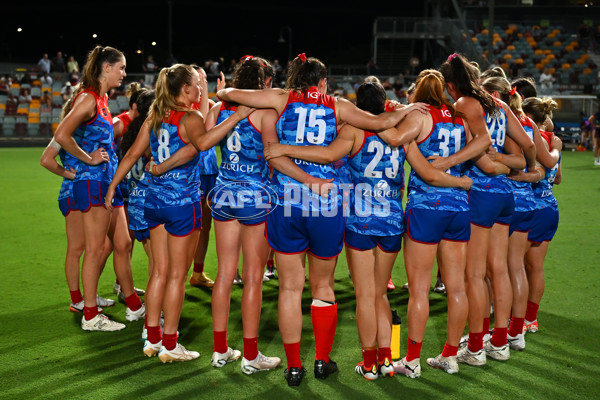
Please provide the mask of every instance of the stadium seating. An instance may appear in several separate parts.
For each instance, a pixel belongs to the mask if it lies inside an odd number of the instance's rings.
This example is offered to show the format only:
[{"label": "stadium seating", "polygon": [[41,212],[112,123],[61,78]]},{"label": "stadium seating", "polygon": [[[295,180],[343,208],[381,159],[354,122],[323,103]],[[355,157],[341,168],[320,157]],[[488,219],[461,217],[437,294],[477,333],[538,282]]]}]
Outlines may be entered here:
[{"label": "stadium seating", "polygon": [[[595,71],[597,67],[586,52],[580,49],[578,41],[574,39],[574,35],[566,32],[562,26],[552,26],[542,27],[535,25],[529,26],[514,24],[506,27],[494,26],[493,45],[494,56],[507,73],[513,63],[520,65],[521,76],[530,76],[537,80],[544,68],[550,68],[550,72],[555,76],[560,85],[581,84],[595,84]],[[488,29],[483,29],[478,32],[473,32],[473,41],[476,49],[483,55],[487,57],[488,37]]]}]

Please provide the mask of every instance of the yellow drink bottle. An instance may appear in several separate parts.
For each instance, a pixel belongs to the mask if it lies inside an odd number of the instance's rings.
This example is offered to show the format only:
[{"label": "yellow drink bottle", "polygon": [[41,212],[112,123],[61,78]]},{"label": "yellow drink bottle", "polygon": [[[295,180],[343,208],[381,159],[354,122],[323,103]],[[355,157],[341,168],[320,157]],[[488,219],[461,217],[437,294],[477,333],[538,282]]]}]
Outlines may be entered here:
[{"label": "yellow drink bottle", "polygon": [[401,323],[401,318],[397,314],[396,310],[392,310],[392,328],[391,347],[392,359],[396,360],[400,359],[401,355],[400,350],[400,345]]}]

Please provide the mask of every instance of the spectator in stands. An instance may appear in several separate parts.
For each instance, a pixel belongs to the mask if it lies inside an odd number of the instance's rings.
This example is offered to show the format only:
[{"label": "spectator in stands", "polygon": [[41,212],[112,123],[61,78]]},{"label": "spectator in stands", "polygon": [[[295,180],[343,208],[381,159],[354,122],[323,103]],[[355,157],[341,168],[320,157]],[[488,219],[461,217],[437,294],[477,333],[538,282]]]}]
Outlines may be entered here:
[{"label": "spectator in stands", "polygon": [[66,65],[61,51],[58,51],[55,57],[52,59],[51,64],[52,68],[52,72],[62,73],[66,72]]},{"label": "spectator in stands", "polygon": [[18,97],[9,92],[7,102],[7,109],[12,106],[13,107],[15,108],[15,112],[18,105]]},{"label": "spectator in stands", "polygon": [[70,74],[76,73],[79,74],[80,72],[79,65],[77,61],[75,60],[73,56],[69,56],[67,63],[67,72]]},{"label": "spectator in stands", "polygon": [[44,84],[52,85],[53,81],[52,77],[50,76],[48,72],[44,72],[44,74],[40,79],[41,83]]},{"label": "spectator in stands", "polygon": [[522,64],[511,61],[510,66],[509,64],[510,79],[514,79],[518,78],[521,74],[521,69],[524,68]]},{"label": "spectator in stands", "polygon": [[340,89],[340,87],[333,76],[330,76],[327,83],[328,85],[328,94],[331,94]]},{"label": "spectator in stands", "polygon": [[8,96],[8,95],[10,91],[10,84],[9,86],[8,81],[5,77],[1,77],[0,80],[0,95],[4,95]]},{"label": "spectator in stands", "polygon": [[275,81],[279,82],[281,79],[282,71],[283,69],[278,59],[274,59],[276,60],[273,60],[273,68],[275,72]]},{"label": "spectator in stands", "polygon": [[70,81],[67,81],[61,90],[61,95],[62,97],[64,102],[67,102],[70,97],[71,97],[73,93],[73,89]]},{"label": "spectator in stands", "polygon": [[31,77],[29,73],[25,73],[23,77],[21,78],[20,83],[21,84],[31,84],[32,82],[32,81]]},{"label": "spectator in stands", "polygon": [[69,80],[72,86],[74,86],[78,84],[81,78],[81,76],[79,72],[74,71],[70,74],[69,79]]},{"label": "spectator in stands", "polygon": [[148,55],[146,62],[142,65],[142,70],[145,72],[149,73],[153,73],[157,71],[158,67],[155,62],[152,55]]},{"label": "spectator in stands", "polygon": [[52,98],[49,91],[45,91],[41,100],[41,104],[46,108],[48,108],[48,109],[52,107]]},{"label": "spectator in stands", "polygon": [[175,57],[173,53],[170,53],[168,58],[165,61],[165,66],[168,67],[178,63],[178,61],[176,57]]},{"label": "spectator in stands", "polygon": [[207,62],[209,62],[209,64],[207,72],[212,75],[218,75],[220,68],[219,63],[218,61],[214,61],[211,59]]},{"label": "spectator in stands", "polygon": [[145,81],[144,79],[145,85],[143,86],[152,86],[154,82],[154,78],[155,74],[158,69],[158,67],[154,60],[152,55],[148,55],[147,59],[146,60],[142,65],[142,70],[146,73],[145,76]]},{"label": "spectator in stands", "polygon": [[400,99],[405,98],[406,94],[404,90],[405,82],[405,78],[404,76],[401,72],[395,80],[393,86],[393,90],[397,98]]},{"label": "spectator in stands", "polygon": [[550,69],[546,67],[543,72],[540,76],[539,80],[540,86],[540,91],[547,94],[551,93],[553,88],[553,85],[556,79],[555,78],[550,72]]},{"label": "spectator in stands", "polygon": [[32,99],[29,89],[24,89],[22,93],[19,97],[19,103],[31,103]]},{"label": "spectator in stands", "polygon": [[578,27],[578,38],[581,49],[585,51],[592,49],[592,42],[594,39],[594,33],[591,26],[584,22]]},{"label": "spectator in stands", "polygon": [[379,68],[374,58],[371,58],[367,64],[367,75],[372,75],[377,76],[379,73]]},{"label": "spectator in stands", "polygon": [[40,67],[41,71],[46,73],[49,74],[50,72],[51,66],[51,62],[49,58],[47,53],[44,53],[42,58],[38,61],[38,66]]}]

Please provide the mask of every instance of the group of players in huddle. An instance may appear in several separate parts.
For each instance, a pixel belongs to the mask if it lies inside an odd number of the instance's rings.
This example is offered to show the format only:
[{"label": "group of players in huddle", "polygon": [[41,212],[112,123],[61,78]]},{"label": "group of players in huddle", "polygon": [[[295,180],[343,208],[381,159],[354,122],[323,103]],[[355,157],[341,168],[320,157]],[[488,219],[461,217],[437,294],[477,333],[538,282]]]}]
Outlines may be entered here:
[{"label": "group of players in huddle", "polygon": [[[134,88],[130,98],[131,109],[113,120],[108,109],[106,92],[122,84],[126,65],[125,56],[115,48],[98,46],[89,53],[80,85],[64,108],[62,120],[41,159],[45,168],[64,177],[58,205],[65,216],[68,246],[65,268],[71,296],[71,311],[83,311],[81,326],[84,330],[115,331],[126,327],[101,313],[115,301],[97,296],[98,278],[111,251],[120,295],[126,304],[126,319],[131,322],[145,317],[143,354],[165,362],[194,360],[200,355],[178,343],[178,327],[189,269],[197,249],[204,256],[212,217],[214,221],[218,269],[212,292],[214,352],[210,363],[219,368],[242,357],[241,370],[247,374],[276,368],[282,360],[264,355],[258,350],[263,274],[271,249],[275,253],[279,282],[278,320],[287,362],[285,377],[289,386],[299,386],[306,372],[301,363],[302,300],[306,261],[312,297],[311,314],[315,344],[314,376],[322,380],[338,370],[330,356],[338,319],[333,283],[337,258],[344,246],[356,294],[356,318],[363,355],[354,370],[368,380],[399,373],[415,379],[421,375],[420,353],[429,311],[428,294],[436,258],[448,300],[447,341],[441,353],[426,363],[451,374],[459,372],[458,362],[481,366],[488,359],[509,360],[511,350],[525,349],[525,333],[538,331],[537,312],[544,289],[543,261],[558,224],[558,209],[551,187],[560,181],[560,153],[563,143],[551,133],[554,101],[536,97],[534,84],[525,78],[511,84],[498,69],[481,72],[476,64],[455,53],[437,69],[422,70],[409,93],[407,107],[386,99],[386,93],[376,77],[367,78],[357,91],[356,103],[327,95],[327,69],[320,60],[300,54],[291,63],[285,89],[270,88],[275,72],[268,60],[246,55],[236,67],[228,89],[220,79],[216,105],[209,99],[205,73],[195,66],[177,64],[159,71],[155,90]],[[409,288],[407,356],[393,363],[391,352],[392,318],[386,287],[402,244]],[[243,256],[243,353],[227,345],[227,330],[232,286],[237,273],[240,250]],[[131,278],[131,235],[142,243],[149,259],[149,276],[143,304]],[[405,160],[411,165],[405,211],[402,205]],[[192,283],[214,284],[195,263]],[[81,274],[83,297],[79,288],[79,259],[83,255]],[[217,167],[216,145],[220,146],[222,163]],[[489,328],[492,304],[495,328]],[[461,337],[468,319],[468,335]]]}]

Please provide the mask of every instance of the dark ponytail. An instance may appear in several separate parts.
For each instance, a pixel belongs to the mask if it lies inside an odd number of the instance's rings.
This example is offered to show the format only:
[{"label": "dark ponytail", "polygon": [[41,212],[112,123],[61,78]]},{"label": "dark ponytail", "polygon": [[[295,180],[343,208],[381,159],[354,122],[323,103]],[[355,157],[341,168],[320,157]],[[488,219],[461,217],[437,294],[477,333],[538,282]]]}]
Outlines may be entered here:
[{"label": "dark ponytail", "polygon": [[102,72],[102,68],[105,63],[112,65],[120,61],[124,58],[124,54],[120,51],[112,47],[108,46],[105,47],[97,46],[89,52],[84,66],[82,72],[81,83],[79,89],[81,91],[90,88],[96,93],[99,93],[100,89],[100,85],[99,78]]},{"label": "dark ponytail", "polygon": [[149,113],[150,108],[155,98],[155,90],[141,89],[137,92],[138,94],[136,103],[137,105],[138,115],[132,120],[122,138],[120,145],[121,154],[125,155],[135,141],[140,130]]},{"label": "dark ponytail", "polygon": [[269,77],[273,78],[275,75],[274,69],[268,61],[260,57],[248,56],[244,56],[238,64],[234,67],[232,86],[238,89],[263,89],[266,87],[265,83],[265,79]]},{"label": "dark ponytail", "polygon": [[318,85],[321,80],[327,77],[327,70],[324,64],[319,60],[313,57],[307,58],[303,53],[295,58],[290,64],[289,73],[285,88],[291,90],[304,91],[311,87]]},{"label": "dark ponytail", "polygon": [[439,68],[446,82],[454,84],[459,92],[464,95],[477,99],[487,114],[494,114],[499,111],[499,107],[492,97],[483,90],[478,84],[479,74],[479,70],[461,55],[455,53],[449,56],[447,61],[442,64]]}]

